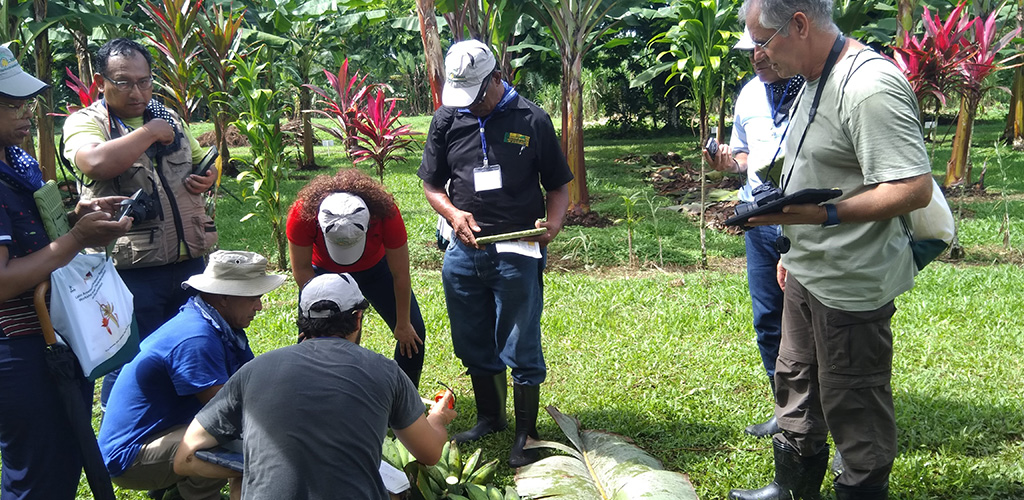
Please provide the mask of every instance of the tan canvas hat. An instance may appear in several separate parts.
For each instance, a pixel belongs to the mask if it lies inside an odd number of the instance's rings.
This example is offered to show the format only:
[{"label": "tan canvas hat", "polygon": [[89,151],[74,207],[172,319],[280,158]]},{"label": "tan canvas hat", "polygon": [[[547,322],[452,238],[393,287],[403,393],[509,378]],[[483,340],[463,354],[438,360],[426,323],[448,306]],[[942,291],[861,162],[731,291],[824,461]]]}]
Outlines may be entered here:
[{"label": "tan canvas hat", "polygon": [[279,287],[286,280],[285,276],[279,275],[270,275],[266,273],[267,261],[263,256],[256,253],[244,251],[225,251],[221,250],[210,254],[208,263],[203,273],[192,276],[181,284],[183,288],[191,287],[202,292],[223,295],[253,297],[265,294]]}]

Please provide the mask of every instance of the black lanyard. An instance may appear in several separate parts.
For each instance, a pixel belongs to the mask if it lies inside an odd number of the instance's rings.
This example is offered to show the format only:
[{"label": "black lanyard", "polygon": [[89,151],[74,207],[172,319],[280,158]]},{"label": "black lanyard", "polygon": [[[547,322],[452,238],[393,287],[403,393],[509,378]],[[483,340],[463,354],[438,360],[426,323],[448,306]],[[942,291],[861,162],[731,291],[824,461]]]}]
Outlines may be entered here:
[{"label": "black lanyard", "polygon": [[[845,44],[845,38],[841,33],[837,35],[824,66],[809,112],[808,122],[802,134],[795,153],[792,156],[794,163],[797,155],[801,149],[806,136],[807,130],[814,120],[825,84]],[[768,168],[765,172],[764,179],[770,179],[769,174],[774,167],[775,163],[785,141],[792,119],[787,124],[785,128],[777,150],[770,163]],[[799,105],[799,101],[792,107],[791,116],[795,116],[795,112]],[[782,191],[784,192],[790,176],[786,176],[786,179],[782,187]]]}]

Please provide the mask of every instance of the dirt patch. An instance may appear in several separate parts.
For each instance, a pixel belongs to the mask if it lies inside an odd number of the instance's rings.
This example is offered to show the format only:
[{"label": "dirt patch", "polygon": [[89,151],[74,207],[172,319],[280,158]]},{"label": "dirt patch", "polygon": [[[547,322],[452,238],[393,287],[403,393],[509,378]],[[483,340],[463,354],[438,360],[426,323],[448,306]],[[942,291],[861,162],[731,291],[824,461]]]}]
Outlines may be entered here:
[{"label": "dirt patch", "polygon": [[693,219],[698,220],[702,206],[700,200],[702,185],[705,198],[704,208],[706,227],[735,235],[742,234],[742,229],[732,226],[726,226],[723,222],[734,214],[736,205],[735,192],[743,185],[744,179],[739,176],[731,176],[708,169],[703,184],[701,180],[700,166],[682,158],[674,152],[663,153],[657,152],[650,155],[628,155],[617,160],[622,163],[641,165],[641,171],[646,174],[657,194],[672,200],[673,205],[665,208],[690,215]]},{"label": "dirt patch", "polygon": [[563,224],[565,226],[572,226],[595,227],[601,228],[613,225],[613,221],[609,218],[594,212],[589,212],[584,214],[577,214],[571,213],[567,214]]},{"label": "dirt patch", "polygon": [[[226,139],[229,148],[238,147],[247,147],[249,144],[245,136],[240,133],[237,128],[232,125],[229,125],[226,132]],[[216,136],[214,131],[209,131],[197,137],[196,138],[200,145],[204,147],[209,147],[215,144]]]}]

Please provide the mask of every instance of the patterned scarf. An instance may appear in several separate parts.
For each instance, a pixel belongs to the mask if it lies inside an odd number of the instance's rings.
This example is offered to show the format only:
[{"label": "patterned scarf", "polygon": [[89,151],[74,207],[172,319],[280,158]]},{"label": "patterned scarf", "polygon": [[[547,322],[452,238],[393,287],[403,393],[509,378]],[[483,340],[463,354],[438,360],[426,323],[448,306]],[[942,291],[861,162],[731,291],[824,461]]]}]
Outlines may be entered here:
[{"label": "patterned scarf", "polygon": [[147,149],[146,153],[149,157],[154,158],[168,154],[178,150],[181,146],[183,134],[175,121],[164,105],[163,105],[155,99],[151,99],[147,106],[145,117],[147,116],[145,122],[157,117],[168,122],[171,126],[174,132],[174,139],[172,143],[165,145],[158,142],[153,144]]},{"label": "patterned scarf", "polygon": [[42,175],[37,160],[19,147],[15,146],[9,146],[5,148],[6,163],[0,162],[0,179],[12,187],[19,187],[29,192],[33,192],[43,185]]},{"label": "patterned scarf", "polygon": [[769,104],[774,114],[773,118],[776,126],[780,126],[788,116],[793,103],[801,87],[805,81],[804,77],[798,75],[789,79],[785,79],[770,83],[765,84]]},{"label": "patterned scarf", "polygon": [[217,310],[204,301],[198,294],[190,298],[184,307],[193,307],[206,319],[213,325],[221,340],[228,349],[235,353],[234,359],[238,361],[237,366],[231,366],[231,373],[237,370],[246,359],[247,357],[248,342],[243,330],[232,328]]}]

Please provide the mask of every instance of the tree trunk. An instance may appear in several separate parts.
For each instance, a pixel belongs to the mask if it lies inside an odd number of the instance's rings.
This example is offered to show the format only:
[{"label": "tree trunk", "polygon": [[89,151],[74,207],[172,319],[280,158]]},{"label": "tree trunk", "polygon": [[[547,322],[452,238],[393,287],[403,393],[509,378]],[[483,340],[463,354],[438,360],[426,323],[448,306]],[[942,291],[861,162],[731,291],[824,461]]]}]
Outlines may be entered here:
[{"label": "tree trunk", "polygon": [[1024,150],[1024,67],[1017,67],[1014,72],[1013,84],[1011,88],[1011,93],[1010,108],[1007,117],[1006,127],[1003,134],[1003,140],[1017,150]]},{"label": "tree trunk", "polygon": [[901,47],[903,46],[904,35],[912,30],[914,21],[913,16],[913,12],[918,0],[897,0],[897,24],[895,36],[894,45]]},{"label": "tree trunk", "polygon": [[[707,165],[701,154],[701,167],[699,179],[700,203],[699,226],[700,246],[701,252],[700,267],[706,269],[708,265],[706,238],[706,189],[705,182]],[[705,144],[709,137],[708,115],[707,100],[703,97],[699,97],[699,123],[701,141],[698,145],[698,148]]]},{"label": "tree trunk", "polygon": [[[53,118],[47,114],[53,107],[52,89],[48,89],[40,95],[41,105],[37,107],[36,120],[39,137],[39,149],[37,157],[44,180],[56,180],[56,148],[54,142],[54,127]],[[51,55],[48,32],[44,30],[36,38],[34,43],[35,47],[36,71],[39,79],[45,82],[50,80],[52,55]],[[35,18],[41,20],[47,18],[47,0],[34,0]]]},{"label": "tree trunk", "polygon": [[72,34],[78,65],[78,77],[87,87],[91,86],[93,74],[91,63],[90,54],[88,47],[88,34],[82,31],[74,30]]},{"label": "tree trunk", "polygon": [[[1011,92],[1011,98],[1006,127],[1002,139],[1016,150],[1024,150],[1024,67],[1019,66],[1015,68]],[[1018,29],[1024,31],[1024,0],[1018,0],[1018,6],[1016,14],[1016,22]],[[1017,52],[1024,52],[1024,44],[1017,44]]]},{"label": "tree trunk", "polygon": [[304,161],[301,168],[315,168],[316,163],[314,155],[314,135],[311,120],[311,114],[303,111],[311,109],[311,92],[309,88],[303,85],[300,88],[299,100],[300,102],[300,113],[301,127],[303,138],[303,149]]},{"label": "tree trunk", "polygon": [[945,187],[963,184],[968,186],[971,181],[971,172],[969,160],[969,153],[975,115],[978,104],[978,98],[964,97],[961,100],[961,107],[953,140],[951,157],[947,165],[947,170],[944,182]]},{"label": "tree trunk", "polygon": [[439,34],[436,20],[434,0],[416,0],[417,10],[420,23],[420,28],[426,63],[426,73],[430,85],[432,102],[435,110],[441,106],[441,93],[444,82],[444,60],[439,38]]},{"label": "tree trunk", "polygon": [[562,65],[569,70],[563,73],[563,88],[569,92],[563,96],[563,106],[567,107],[566,112],[563,116],[563,145],[567,161],[574,178],[569,185],[569,212],[578,215],[590,213],[589,196],[586,181],[586,172],[584,152],[583,129],[583,107],[582,54],[572,54],[571,59]]},{"label": "tree trunk", "polygon": [[[719,103],[718,126],[716,142],[720,143],[724,143],[724,125],[726,118],[726,89],[725,80],[723,79],[721,86],[721,90]],[[723,65],[722,73],[725,74],[726,71]]]}]

